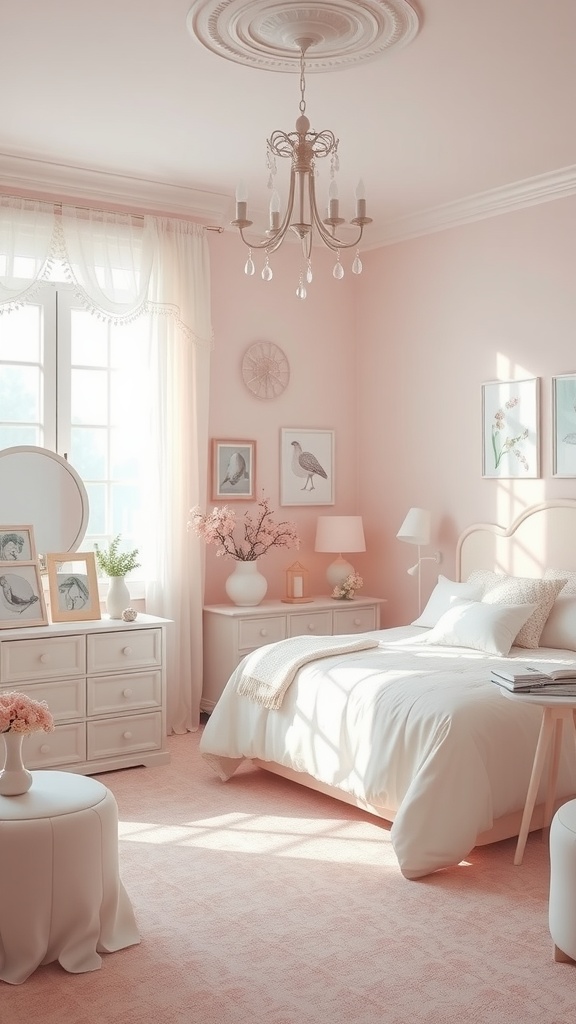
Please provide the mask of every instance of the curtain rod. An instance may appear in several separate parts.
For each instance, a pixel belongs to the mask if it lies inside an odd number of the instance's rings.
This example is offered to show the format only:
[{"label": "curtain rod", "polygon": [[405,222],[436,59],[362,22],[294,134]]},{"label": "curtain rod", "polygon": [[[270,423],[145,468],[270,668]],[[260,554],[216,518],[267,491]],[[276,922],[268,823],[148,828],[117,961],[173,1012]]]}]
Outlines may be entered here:
[{"label": "curtain rod", "polygon": [[[61,213],[63,206],[69,205],[78,210],[82,210],[88,212],[100,212],[105,213],[112,212],[120,212],[132,217],[137,220],[144,220],[144,214],[133,213],[129,211],[107,210],[97,206],[91,207],[74,203],[62,203],[62,201],[53,201],[40,199],[36,200],[34,197],[26,196],[20,196],[9,193],[2,193],[3,197],[8,198],[19,198],[28,199],[45,203],[52,206]],[[223,233],[224,229],[222,226],[214,225],[203,225],[196,221],[192,221],[208,231],[219,233]]]}]

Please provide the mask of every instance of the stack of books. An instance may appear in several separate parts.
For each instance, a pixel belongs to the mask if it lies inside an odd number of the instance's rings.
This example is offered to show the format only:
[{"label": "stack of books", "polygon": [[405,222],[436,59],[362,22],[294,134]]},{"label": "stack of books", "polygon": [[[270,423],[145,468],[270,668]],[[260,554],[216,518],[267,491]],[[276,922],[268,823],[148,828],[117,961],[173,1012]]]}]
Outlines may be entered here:
[{"label": "stack of books", "polygon": [[511,691],[526,693],[544,693],[551,696],[576,696],[576,663],[572,666],[560,666],[544,663],[526,664],[516,663],[508,668],[503,666],[493,669],[491,673],[491,681]]}]

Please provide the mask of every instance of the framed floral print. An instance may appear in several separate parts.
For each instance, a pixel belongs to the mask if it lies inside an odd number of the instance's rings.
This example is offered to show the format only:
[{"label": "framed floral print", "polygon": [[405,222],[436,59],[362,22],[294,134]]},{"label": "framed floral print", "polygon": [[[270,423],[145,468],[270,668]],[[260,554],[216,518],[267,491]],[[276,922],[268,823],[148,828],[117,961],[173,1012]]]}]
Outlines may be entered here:
[{"label": "framed floral print", "polygon": [[483,460],[482,476],[488,478],[536,478],[540,477],[539,452],[539,391],[540,377],[525,380],[486,382],[482,386]]},{"label": "framed floral print", "polygon": [[576,373],[553,376],[552,381],[553,439],[553,475],[559,477],[576,477]]}]

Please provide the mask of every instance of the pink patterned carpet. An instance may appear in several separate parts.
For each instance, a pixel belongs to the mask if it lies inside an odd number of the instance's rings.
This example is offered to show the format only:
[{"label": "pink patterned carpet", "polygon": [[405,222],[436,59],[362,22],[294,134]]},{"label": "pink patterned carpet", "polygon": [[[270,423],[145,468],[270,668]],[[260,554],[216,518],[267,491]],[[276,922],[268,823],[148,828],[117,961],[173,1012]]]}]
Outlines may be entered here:
[{"label": "pink patterned carpet", "polygon": [[113,790],[120,808],[120,869],[135,910],[143,941],[137,946],[104,956],[100,972],[69,975],[56,963],[40,968],[21,987],[0,983],[1,1024],[425,1024],[573,1024],[576,1020],[576,965],[554,963],[547,918],[549,860],[538,832],[529,837],[523,866],[513,867],[513,840],[475,851],[459,866],[416,882],[405,881],[398,870],[386,828],[356,810],[246,765],[230,783],[222,784],[197,754],[199,734],[170,738],[172,763],[167,767],[130,769],[98,777]]}]

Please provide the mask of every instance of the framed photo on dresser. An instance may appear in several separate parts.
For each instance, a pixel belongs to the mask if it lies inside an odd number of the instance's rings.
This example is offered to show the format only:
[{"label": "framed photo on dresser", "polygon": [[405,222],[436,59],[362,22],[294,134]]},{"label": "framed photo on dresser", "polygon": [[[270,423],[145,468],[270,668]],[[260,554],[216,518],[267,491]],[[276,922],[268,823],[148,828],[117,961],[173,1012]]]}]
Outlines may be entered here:
[{"label": "framed photo on dresser", "polygon": [[24,626],[47,625],[48,621],[38,562],[16,561],[0,562],[0,628],[16,628]]},{"label": "framed photo on dresser", "polygon": [[50,597],[50,615],[53,622],[84,620],[96,620],[101,618],[101,612],[94,552],[67,552],[65,553],[48,553],[46,557],[48,574]]}]

